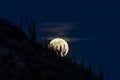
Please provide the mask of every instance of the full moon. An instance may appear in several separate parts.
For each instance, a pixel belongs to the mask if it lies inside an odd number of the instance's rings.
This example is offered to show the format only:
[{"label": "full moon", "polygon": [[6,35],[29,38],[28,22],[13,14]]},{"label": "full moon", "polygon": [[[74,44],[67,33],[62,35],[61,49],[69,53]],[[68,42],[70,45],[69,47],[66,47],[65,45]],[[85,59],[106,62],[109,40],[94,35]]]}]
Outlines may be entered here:
[{"label": "full moon", "polygon": [[49,44],[48,43],[48,48],[54,50],[57,54],[59,56],[63,57],[67,55],[69,48],[68,44],[64,39],[60,38],[56,38],[52,40],[51,40]]}]

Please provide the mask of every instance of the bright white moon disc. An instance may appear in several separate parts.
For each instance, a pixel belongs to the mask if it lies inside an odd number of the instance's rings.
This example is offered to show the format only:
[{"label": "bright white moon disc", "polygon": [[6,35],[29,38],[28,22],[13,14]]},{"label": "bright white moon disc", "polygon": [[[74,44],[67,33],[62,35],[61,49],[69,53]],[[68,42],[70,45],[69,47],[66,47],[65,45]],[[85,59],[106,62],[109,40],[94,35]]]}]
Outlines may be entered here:
[{"label": "bright white moon disc", "polygon": [[56,38],[52,40],[51,40],[48,46],[48,48],[52,49],[53,50],[58,54],[56,55],[63,57],[67,55],[69,48],[68,44],[64,39],[60,38]]}]

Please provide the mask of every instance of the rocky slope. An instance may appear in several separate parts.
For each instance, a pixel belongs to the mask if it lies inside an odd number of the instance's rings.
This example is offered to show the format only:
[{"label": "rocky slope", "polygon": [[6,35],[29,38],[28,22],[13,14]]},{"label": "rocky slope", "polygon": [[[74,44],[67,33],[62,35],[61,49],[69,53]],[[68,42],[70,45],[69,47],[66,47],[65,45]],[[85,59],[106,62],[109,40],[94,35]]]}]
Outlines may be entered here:
[{"label": "rocky slope", "polygon": [[95,74],[93,73],[91,69],[85,69],[84,66],[80,65],[79,65],[70,58],[69,57],[61,58],[55,55],[55,52],[49,50],[43,46],[43,45],[29,39],[22,30],[21,30],[16,26],[11,25],[9,22],[2,19],[0,19],[0,80],[102,80],[104,79],[97,78]]}]

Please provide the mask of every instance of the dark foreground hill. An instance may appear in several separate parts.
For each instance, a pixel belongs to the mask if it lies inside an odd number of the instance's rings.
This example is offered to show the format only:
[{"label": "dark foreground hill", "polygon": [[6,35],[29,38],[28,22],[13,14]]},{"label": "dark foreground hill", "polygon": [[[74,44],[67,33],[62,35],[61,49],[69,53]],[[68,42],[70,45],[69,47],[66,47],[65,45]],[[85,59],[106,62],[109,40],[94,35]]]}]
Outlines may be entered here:
[{"label": "dark foreground hill", "polygon": [[62,58],[55,55],[55,52],[49,50],[42,45],[36,42],[31,40],[27,37],[23,31],[22,31],[16,26],[11,25],[10,23],[2,19],[0,19],[0,80],[103,80],[103,76],[101,75],[98,77],[94,74],[90,68],[85,69],[83,65],[80,65],[78,64],[74,61],[71,58],[67,57]]}]

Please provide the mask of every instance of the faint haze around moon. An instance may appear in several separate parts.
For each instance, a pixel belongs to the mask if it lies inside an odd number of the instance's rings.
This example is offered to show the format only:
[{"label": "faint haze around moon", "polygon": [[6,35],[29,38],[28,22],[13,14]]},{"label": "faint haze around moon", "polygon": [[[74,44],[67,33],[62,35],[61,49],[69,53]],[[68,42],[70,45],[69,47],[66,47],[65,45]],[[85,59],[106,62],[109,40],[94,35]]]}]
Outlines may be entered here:
[{"label": "faint haze around moon", "polygon": [[56,38],[52,40],[51,40],[48,46],[48,48],[54,50],[57,54],[59,56],[63,57],[67,55],[69,48],[68,44],[64,39],[60,38]]}]

